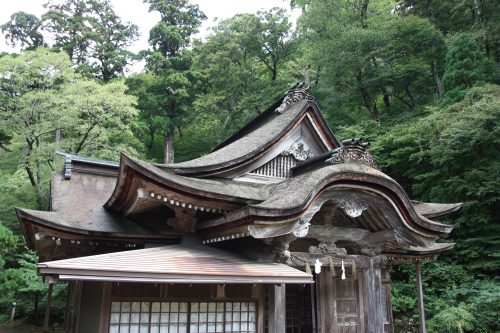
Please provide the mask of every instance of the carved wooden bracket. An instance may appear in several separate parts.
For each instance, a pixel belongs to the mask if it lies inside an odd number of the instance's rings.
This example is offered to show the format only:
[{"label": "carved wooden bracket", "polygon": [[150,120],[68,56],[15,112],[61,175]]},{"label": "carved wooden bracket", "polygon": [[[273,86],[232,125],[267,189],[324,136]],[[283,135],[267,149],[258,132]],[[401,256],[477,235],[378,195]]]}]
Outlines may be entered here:
[{"label": "carved wooden bracket", "polygon": [[314,157],[314,154],[307,144],[302,139],[298,139],[300,140],[295,141],[291,146],[280,154],[284,156],[288,156],[292,155],[297,161],[304,161],[310,158]]},{"label": "carved wooden bracket", "polygon": [[358,217],[362,215],[363,211],[367,209],[369,205],[368,201],[362,200],[355,195],[356,194],[352,194],[344,198],[334,199],[348,216],[354,218]]},{"label": "carved wooden bracket", "polygon": [[176,215],[175,217],[167,219],[167,225],[172,226],[175,231],[191,233],[194,233],[197,220],[195,211],[187,209],[180,207],[173,207]]}]

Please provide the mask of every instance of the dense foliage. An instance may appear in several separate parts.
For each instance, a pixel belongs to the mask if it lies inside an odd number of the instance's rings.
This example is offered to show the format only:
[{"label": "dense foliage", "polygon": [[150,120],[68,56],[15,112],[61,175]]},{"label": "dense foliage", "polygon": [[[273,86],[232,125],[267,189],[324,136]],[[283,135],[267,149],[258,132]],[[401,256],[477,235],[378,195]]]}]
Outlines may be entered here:
[{"label": "dense foliage", "polygon": [[[464,202],[464,208],[445,222],[455,226],[449,240],[456,243],[455,250],[422,265],[429,332],[499,332],[500,286],[499,280],[500,228],[496,215],[500,207],[500,75],[500,10],[498,1],[293,0],[290,4],[303,10],[294,30],[285,10],[277,8],[252,14],[241,14],[218,22],[204,40],[192,39],[206,15],[186,0],[146,0],[144,10],[157,11],[161,18],[149,33],[150,48],[137,55],[147,63],[144,71],[121,79],[132,56],[125,48],[137,37],[137,26],[121,21],[107,0],[68,0],[46,3],[47,13],[40,18],[25,12],[15,13],[1,28],[10,43],[23,47],[23,53],[0,56],[0,321],[6,321],[10,302],[16,300],[21,318],[40,322],[46,288],[35,272],[36,256],[25,248],[13,206],[47,209],[49,172],[60,167],[56,149],[93,157],[116,159],[121,150],[155,162],[172,161],[175,141],[176,162],[205,154],[272,103],[296,80],[306,80],[332,129],[340,140],[357,135],[373,142],[373,152],[385,172],[395,178],[415,200],[438,202]],[[415,332],[418,321],[414,266],[406,264],[392,268],[394,313],[397,332]],[[64,305],[54,304],[60,315]]]}]

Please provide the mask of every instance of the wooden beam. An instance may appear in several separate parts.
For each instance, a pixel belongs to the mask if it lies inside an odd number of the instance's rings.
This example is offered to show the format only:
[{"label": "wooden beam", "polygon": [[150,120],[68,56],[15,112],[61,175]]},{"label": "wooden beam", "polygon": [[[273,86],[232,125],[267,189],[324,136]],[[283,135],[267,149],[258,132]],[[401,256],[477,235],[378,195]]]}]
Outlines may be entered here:
[{"label": "wooden beam", "polygon": [[396,230],[384,230],[377,232],[370,232],[364,229],[356,228],[334,227],[326,225],[312,225],[309,227],[309,231],[305,238],[314,238],[322,242],[348,241],[364,245],[377,244],[381,244],[389,242],[394,243],[409,243],[405,238],[400,235]]},{"label": "wooden beam", "polygon": [[270,295],[269,316],[269,333],[284,333],[286,329],[286,290],[285,283],[281,285],[271,285]]},{"label": "wooden beam", "polygon": [[326,242],[338,241],[338,240],[355,242],[359,241],[368,236],[370,232],[364,229],[354,228],[334,227],[327,225],[312,225],[309,227],[309,231],[306,238],[314,238]]},{"label": "wooden beam", "polygon": [[419,333],[426,333],[426,325],[425,320],[423,292],[421,274],[421,265],[419,260],[417,260],[415,265],[416,269],[416,278],[418,294],[418,298],[419,318]]},{"label": "wooden beam", "polygon": [[49,331],[49,326],[50,312],[52,301],[52,297],[53,283],[49,283],[47,293],[47,301],[46,305],[44,321],[43,328],[43,332],[46,333]]}]

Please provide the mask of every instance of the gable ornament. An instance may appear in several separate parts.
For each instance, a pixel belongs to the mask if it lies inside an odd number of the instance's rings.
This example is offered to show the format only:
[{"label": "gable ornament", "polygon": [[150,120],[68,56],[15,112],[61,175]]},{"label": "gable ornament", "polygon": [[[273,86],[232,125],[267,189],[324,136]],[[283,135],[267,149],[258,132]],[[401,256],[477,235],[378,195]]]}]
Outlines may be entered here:
[{"label": "gable ornament", "polygon": [[344,198],[335,199],[334,201],[338,203],[343,210],[349,217],[354,218],[361,216],[364,210],[368,208],[369,204],[368,202],[360,199],[355,195],[351,195],[351,196]]},{"label": "gable ornament", "polygon": [[338,164],[345,163],[351,161],[358,162],[369,166],[380,171],[380,167],[376,163],[373,155],[366,151],[366,148],[371,144],[368,142],[362,142],[362,140],[358,138],[354,138],[352,139],[343,141],[342,146],[334,150],[332,156],[328,159],[324,161],[328,164]]},{"label": "gable ornament", "polygon": [[293,143],[291,146],[281,153],[282,156],[288,156],[292,155],[296,160],[301,162],[313,157],[314,157],[314,154],[307,144],[301,139]]},{"label": "gable ornament", "polygon": [[280,114],[287,110],[291,106],[296,103],[302,100],[306,100],[313,101],[316,99],[308,93],[309,87],[305,82],[301,82],[297,83],[288,90],[286,96],[283,100],[279,107],[275,109],[275,112],[280,113]]}]

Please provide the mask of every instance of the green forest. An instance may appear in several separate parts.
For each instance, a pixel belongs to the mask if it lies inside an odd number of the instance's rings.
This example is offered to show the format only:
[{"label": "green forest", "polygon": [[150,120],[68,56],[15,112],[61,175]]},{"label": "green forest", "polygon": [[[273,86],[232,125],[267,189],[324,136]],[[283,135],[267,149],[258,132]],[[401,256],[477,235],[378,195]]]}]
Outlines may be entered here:
[{"label": "green forest", "polygon": [[[17,302],[17,320],[41,325],[47,287],[36,273],[36,255],[26,247],[14,207],[48,210],[50,173],[63,167],[56,150],[101,159],[118,160],[121,151],[152,162],[179,162],[203,155],[263,111],[296,81],[311,80],[311,92],[338,140],[360,137],[372,143],[371,151],[384,172],[396,179],[413,199],[429,202],[463,202],[463,208],[445,222],[455,227],[447,242],[457,243],[454,250],[422,265],[428,332],[500,332],[500,222],[497,216],[500,206],[500,2],[493,0],[293,0],[283,5],[301,10],[296,25],[292,25],[287,10],[280,8],[239,15],[218,22],[204,39],[194,38],[207,15],[187,0],[144,0],[144,10],[156,11],[160,19],[149,32],[149,48],[135,54],[126,50],[138,37],[138,26],[120,19],[108,0],[67,0],[60,2],[47,1],[42,17],[23,12],[13,13],[9,21],[0,23],[7,42],[22,49],[18,54],[0,53],[0,323],[9,321],[11,302]],[[418,323],[417,297],[414,264],[401,264],[392,268],[393,309],[397,332],[417,332]],[[56,285],[51,321],[63,321],[65,285]],[[125,76],[127,65],[141,59],[145,70]]]}]

